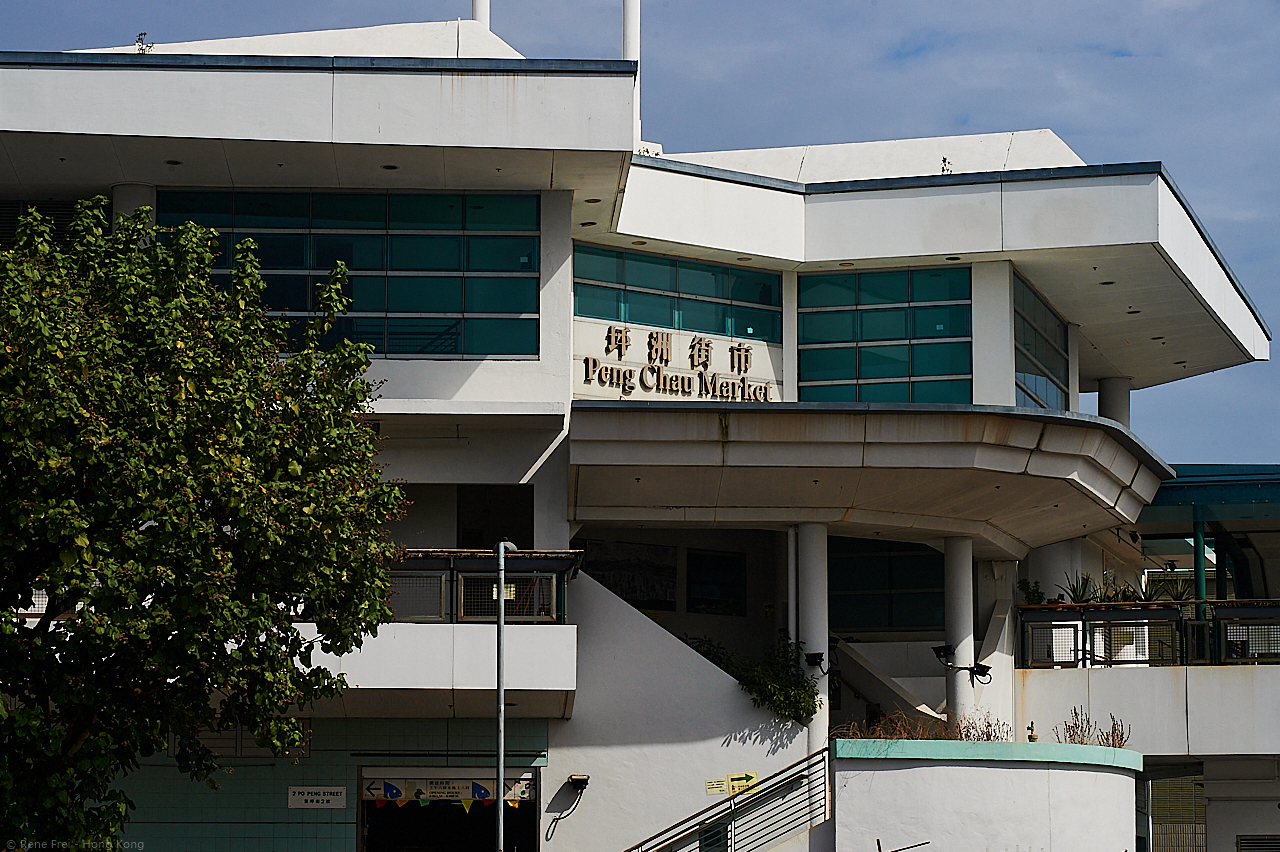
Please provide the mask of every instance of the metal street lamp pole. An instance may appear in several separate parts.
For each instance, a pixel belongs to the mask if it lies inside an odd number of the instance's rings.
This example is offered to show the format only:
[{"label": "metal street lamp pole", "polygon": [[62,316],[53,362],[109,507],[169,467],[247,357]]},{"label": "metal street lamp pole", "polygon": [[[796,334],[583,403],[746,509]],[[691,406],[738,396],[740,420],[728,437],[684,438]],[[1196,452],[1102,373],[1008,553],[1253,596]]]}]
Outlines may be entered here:
[{"label": "metal street lamp pole", "polygon": [[496,687],[497,721],[497,781],[495,793],[497,801],[497,852],[504,852],[505,742],[505,696],[504,643],[505,621],[505,553],[516,551],[516,547],[504,539],[495,545],[497,561],[497,582],[496,593],[497,605],[496,628]]}]

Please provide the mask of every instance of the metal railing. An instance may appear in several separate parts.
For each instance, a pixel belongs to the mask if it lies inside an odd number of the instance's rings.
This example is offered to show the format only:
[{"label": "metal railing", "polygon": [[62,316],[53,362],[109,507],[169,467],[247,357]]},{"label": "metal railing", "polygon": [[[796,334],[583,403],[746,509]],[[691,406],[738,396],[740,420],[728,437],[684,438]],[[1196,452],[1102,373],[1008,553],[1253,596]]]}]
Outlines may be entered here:
[{"label": "metal railing", "polygon": [[625,852],[761,852],[827,819],[829,798],[828,751],[824,749],[695,814],[630,848]]},{"label": "metal railing", "polygon": [[[1280,664],[1280,601],[1193,601],[1189,602],[1057,604],[1018,607],[1023,630],[1020,665],[1030,668],[1080,668],[1084,667],[1258,664]],[[1197,620],[1197,609],[1203,609],[1206,617]]]},{"label": "metal railing", "polygon": [[[437,623],[492,623],[496,621],[498,594],[496,576],[492,573],[463,572],[444,570],[410,570],[393,568],[390,573],[391,586],[389,603],[396,622]],[[566,581],[563,573],[527,572],[507,572],[504,595],[506,621],[510,623],[565,623],[564,586]]]}]

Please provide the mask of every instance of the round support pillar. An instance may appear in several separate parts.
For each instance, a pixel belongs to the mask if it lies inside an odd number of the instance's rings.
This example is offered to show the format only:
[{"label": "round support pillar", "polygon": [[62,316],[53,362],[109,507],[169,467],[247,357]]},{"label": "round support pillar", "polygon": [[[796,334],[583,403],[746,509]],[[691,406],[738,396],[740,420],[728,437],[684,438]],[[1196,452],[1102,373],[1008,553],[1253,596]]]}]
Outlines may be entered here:
[{"label": "round support pillar", "polygon": [[1098,412],[1099,416],[1118,422],[1126,428],[1130,428],[1130,402],[1131,380],[1125,377],[1098,379]]},{"label": "round support pillar", "polygon": [[829,641],[828,612],[827,528],[825,524],[807,523],[799,525],[797,532],[798,592],[798,632],[806,653],[822,653],[823,659],[822,666],[809,668],[809,672],[818,676],[819,704],[818,711],[809,723],[807,737],[807,751],[811,754],[826,747],[829,728],[829,703],[828,676],[820,672],[830,669],[827,657]]},{"label": "round support pillar", "polygon": [[[974,624],[972,539],[968,537],[949,537],[944,540],[945,590],[945,642],[953,648],[955,666],[963,669],[974,666]],[[970,671],[948,670],[947,675],[947,707],[954,719],[969,715],[975,710],[975,697]]]}]

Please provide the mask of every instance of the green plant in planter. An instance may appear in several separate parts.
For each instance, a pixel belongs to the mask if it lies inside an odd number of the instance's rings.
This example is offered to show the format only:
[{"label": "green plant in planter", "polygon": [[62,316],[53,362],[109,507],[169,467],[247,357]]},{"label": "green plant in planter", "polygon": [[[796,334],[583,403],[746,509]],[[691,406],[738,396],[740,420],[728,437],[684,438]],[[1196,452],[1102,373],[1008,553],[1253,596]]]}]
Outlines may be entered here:
[{"label": "green plant in planter", "polygon": [[1018,588],[1023,597],[1025,605],[1042,605],[1045,601],[1045,594],[1041,589],[1039,581],[1031,582],[1024,578],[1018,581]]},{"label": "green plant in planter", "polygon": [[1099,592],[1091,575],[1087,573],[1081,573],[1074,581],[1069,574],[1063,575],[1067,581],[1067,586],[1060,585],[1056,586],[1066,594],[1072,603],[1088,603],[1094,600]]},{"label": "green plant in planter", "polygon": [[808,674],[803,661],[803,644],[791,641],[781,630],[778,638],[760,659],[756,660],[727,649],[720,643],[706,637],[684,637],[684,641],[693,649],[738,681],[742,689],[749,694],[755,706],[768,709],[781,719],[793,719],[804,724],[816,714],[820,698],[816,677]]}]

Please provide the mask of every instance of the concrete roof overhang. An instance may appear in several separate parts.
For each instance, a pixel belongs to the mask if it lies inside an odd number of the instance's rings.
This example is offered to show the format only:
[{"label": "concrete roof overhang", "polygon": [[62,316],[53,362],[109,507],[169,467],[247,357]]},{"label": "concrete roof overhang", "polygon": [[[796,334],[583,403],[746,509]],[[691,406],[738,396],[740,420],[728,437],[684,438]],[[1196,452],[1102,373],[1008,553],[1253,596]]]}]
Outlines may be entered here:
[{"label": "concrete roof overhang", "polygon": [[570,521],[624,526],[776,528],[803,522],[826,522],[832,534],[924,542],[939,548],[945,536],[972,536],[979,558],[1020,559],[1032,548],[1133,522],[1171,470],[1128,430],[1091,415],[988,406],[793,403],[726,406],[577,400],[573,405],[570,433]]},{"label": "concrete roof overhang", "polygon": [[575,231],[582,239],[628,247],[641,238],[647,251],[665,251],[725,262],[807,272],[1004,260],[1011,261],[1080,332],[1080,389],[1093,392],[1100,377],[1129,377],[1135,390],[1268,357],[1271,332],[1161,163],[1084,166],[805,184],[656,158],[636,157],[627,179],[621,213],[614,222]]},{"label": "concrete roof overhang", "polygon": [[632,150],[635,61],[565,60],[50,53],[0,52],[0,196],[28,200],[80,197],[123,182],[166,186],[486,189],[505,190],[568,190],[614,202],[624,181]]}]

